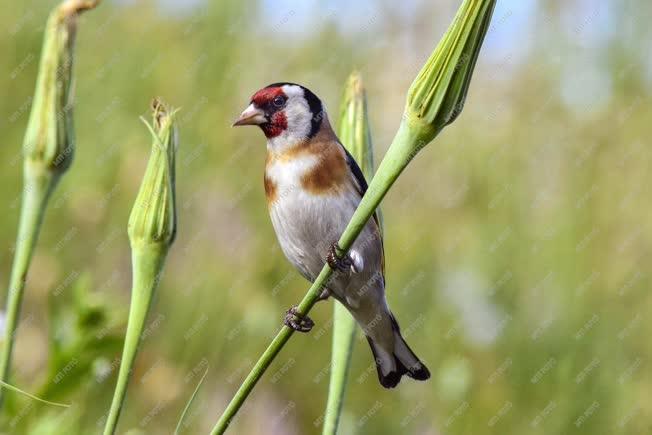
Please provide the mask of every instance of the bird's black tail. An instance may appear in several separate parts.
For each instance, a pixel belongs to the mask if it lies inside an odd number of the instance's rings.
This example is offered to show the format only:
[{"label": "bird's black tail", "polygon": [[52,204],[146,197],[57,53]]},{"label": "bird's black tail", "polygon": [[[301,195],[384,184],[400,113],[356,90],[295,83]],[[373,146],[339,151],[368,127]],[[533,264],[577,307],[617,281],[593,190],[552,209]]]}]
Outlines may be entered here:
[{"label": "bird's black tail", "polygon": [[386,388],[394,388],[400,381],[402,376],[405,375],[417,380],[426,380],[430,378],[430,373],[428,369],[419,359],[410,348],[401,335],[399,327],[392,314],[391,320],[394,337],[394,347],[390,352],[382,347],[367,336],[376,364],[379,380],[382,386]]}]

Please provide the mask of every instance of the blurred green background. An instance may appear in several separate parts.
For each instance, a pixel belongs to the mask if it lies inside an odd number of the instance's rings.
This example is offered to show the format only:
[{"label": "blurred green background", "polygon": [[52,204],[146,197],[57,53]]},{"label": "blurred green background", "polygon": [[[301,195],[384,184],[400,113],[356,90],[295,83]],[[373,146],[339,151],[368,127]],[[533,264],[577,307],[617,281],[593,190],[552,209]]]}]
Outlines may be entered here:
[{"label": "blurred green background", "polygon": [[[643,0],[624,2],[499,0],[462,116],[417,157],[383,202],[388,299],[413,348],[434,373],[428,384],[404,380],[396,390],[387,391],[378,385],[370,351],[362,335],[356,342],[341,429],[341,434],[652,434],[650,284],[652,233],[651,172],[652,4]],[[334,118],[346,76],[359,68],[366,83],[377,161],[382,157],[398,126],[408,86],[452,19],[459,1],[201,1],[107,1],[81,18],[78,34],[76,104],[77,151],[74,163],[52,198],[29,276],[17,339],[12,383],[55,400],[73,404],[68,410],[45,406],[12,394],[0,421],[2,433],[65,434],[99,433],[110,403],[130,296],[130,255],[125,225],[147,160],[151,137],[139,120],[156,94],[181,109],[178,166],[179,230],[149,319],[118,432],[170,434],[200,375],[210,370],[184,428],[185,433],[208,433],[247,372],[277,330],[286,309],[300,300],[308,285],[287,263],[274,238],[263,195],[264,138],[257,129],[231,129],[230,125],[256,90],[272,82],[293,81],[306,85],[322,98]],[[35,81],[44,23],[53,1],[5,2],[0,13],[0,127],[3,145],[0,149],[0,279],[8,281],[20,203],[22,141]],[[332,301],[318,305],[311,314],[317,325],[308,335],[295,335],[261,381],[233,424],[231,433],[309,434],[320,433],[329,375]]]}]

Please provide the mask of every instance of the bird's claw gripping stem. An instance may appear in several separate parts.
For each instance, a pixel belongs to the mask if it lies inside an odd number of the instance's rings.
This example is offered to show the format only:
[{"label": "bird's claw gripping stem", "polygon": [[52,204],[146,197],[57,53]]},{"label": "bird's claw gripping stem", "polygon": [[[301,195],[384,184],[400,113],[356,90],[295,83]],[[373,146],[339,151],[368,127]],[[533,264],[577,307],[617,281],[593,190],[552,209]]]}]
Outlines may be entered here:
[{"label": "bird's claw gripping stem", "polygon": [[287,312],[284,319],[284,324],[290,328],[296,331],[305,333],[310,331],[314,325],[314,323],[307,315],[303,315],[299,313],[297,306],[292,306]]},{"label": "bird's claw gripping stem", "polygon": [[353,265],[353,262],[349,254],[347,254],[340,258],[337,253],[342,251],[337,242],[333,242],[330,246],[326,258],[326,260],[330,267],[335,271],[344,272],[351,269]]}]

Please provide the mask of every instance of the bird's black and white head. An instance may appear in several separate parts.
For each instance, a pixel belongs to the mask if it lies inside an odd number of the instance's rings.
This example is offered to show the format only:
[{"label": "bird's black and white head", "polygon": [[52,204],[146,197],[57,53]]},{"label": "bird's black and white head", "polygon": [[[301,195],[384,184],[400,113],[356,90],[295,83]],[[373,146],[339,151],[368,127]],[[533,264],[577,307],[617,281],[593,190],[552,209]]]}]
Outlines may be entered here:
[{"label": "bird's black and white head", "polygon": [[268,140],[268,147],[273,148],[280,148],[293,145],[301,141],[309,139],[317,134],[322,124],[325,114],[322,102],[315,94],[308,89],[300,85],[291,83],[274,83],[256,92],[252,97],[250,103],[233,125],[237,126],[246,125],[257,125],[261,128]]}]

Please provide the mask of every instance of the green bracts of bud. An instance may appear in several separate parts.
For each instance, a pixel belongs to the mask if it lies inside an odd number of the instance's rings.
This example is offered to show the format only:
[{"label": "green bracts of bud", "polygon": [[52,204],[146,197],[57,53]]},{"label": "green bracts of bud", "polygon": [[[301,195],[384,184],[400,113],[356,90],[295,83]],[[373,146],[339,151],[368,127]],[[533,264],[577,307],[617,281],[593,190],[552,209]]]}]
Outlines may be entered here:
[{"label": "green bracts of bud", "polygon": [[111,406],[104,430],[105,435],[115,433],[141,336],[152,299],[160,278],[168,251],[175,238],[176,229],[175,182],[175,156],[178,143],[175,115],[176,111],[169,108],[157,99],[152,103],[153,119],[152,126],[146,123],[153,136],[152,150],[142,183],[129,219],[128,230],[132,253],[132,292],[129,316],[118,377]]},{"label": "green bracts of bud", "polygon": [[405,120],[410,128],[417,130],[422,147],[429,142],[447,125],[454,121],[462,110],[477,58],[490,22],[496,0],[464,0],[448,30],[429,58],[409,89],[405,113]]},{"label": "green bracts of bud", "polygon": [[370,180],[374,172],[373,161],[373,153],[369,123],[367,113],[367,105],[365,92],[360,74],[354,70],[347,80],[340,110],[340,114],[338,135],[342,143],[356,160],[360,167],[366,179]]},{"label": "green bracts of bud", "polygon": [[148,165],[137,197],[129,219],[128,232],[132,248],[142,245],[160,245],[167,248],[173,241],[176,231],[175,186],[175,159],[178,137],[176,126],[174,122],[175,110],[170,111],[163,103],[156,99],[152,102],[153,120],[152,126],[146,123],[153,137],[152,149]]},{"label": "green bracts of bud", "polygon": [[[371,135],[371,129],[368,117],[366,94],[360,74],[356,71],[352,72],[347,80],[341,105],[340,110],[338,137],[342,143],[359,165],[367,182],[371,180],[374,174],[374,156]],[[379,208],[376,213],[382,228],[382,216]]]},{"label": "green bracts of bud", "polygon": [[455,119],[462,109],[478,55],[492,16],[496,0],[464,0],[446,33],[416,77],[408,92],[406,105],[400,126],[368,189],[352,219],[339,240],[339,245],[344,251],[350,247],[366,222],[373,214],[386,193],[398,177],[420,150],[433,140],[438,133]]},{"label": "green bracts of bud", "polygon": [[[24,160],[24,182],[21,211],[15,253],[7,298],[6,319],[4,335],[0,357],[0,381],[6,381],[9,373],[15,330],[17,325],[27,274],[49,198],[59,179],[70,166],[74,153],[73,108],[74,80],[73,69],[74,47],[77,18],[80,13],[96,6],[99,1],[79,0],[66,0],[53,10],[46,25],[35,92],[23,144]],[[2,403],[4,391],[0,389],[0,404]]]},{"label": "green bracts of bud", "polygon": [[74,153],[73,106],[73,63],[77,18],[80,12],[94,7],[98,1],[67,0],[52,11],[47,22],[35,93],[23,145],[26,169],[50,172],[58,176],[70,167]]}]

